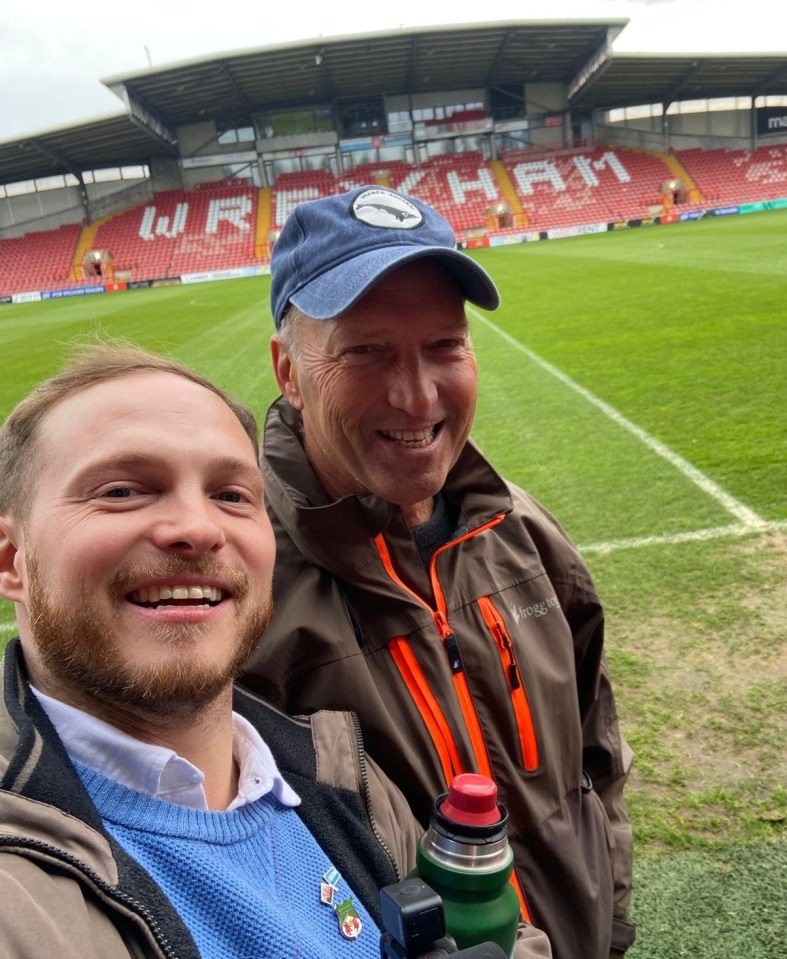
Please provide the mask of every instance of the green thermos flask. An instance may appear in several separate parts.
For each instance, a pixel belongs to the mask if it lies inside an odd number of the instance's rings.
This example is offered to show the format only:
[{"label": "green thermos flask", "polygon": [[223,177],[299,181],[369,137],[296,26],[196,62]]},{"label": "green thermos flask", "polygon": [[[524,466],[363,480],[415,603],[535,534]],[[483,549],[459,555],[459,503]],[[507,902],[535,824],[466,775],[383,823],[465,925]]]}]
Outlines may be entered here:
[{"label": "green thermos flask", "polygon": [[490,778],[466,772],[453,778],[449,791],[435,799],[429,827],[418,843],[415,873],[443,899],[447,933],[454,938],[460,950],[488,941],[496,942],[508,957],[512,953],[520,914],[518,898],[509,880],[513,866],[513,854],[507,839],[507,810],[497,801],[497,787]]}]

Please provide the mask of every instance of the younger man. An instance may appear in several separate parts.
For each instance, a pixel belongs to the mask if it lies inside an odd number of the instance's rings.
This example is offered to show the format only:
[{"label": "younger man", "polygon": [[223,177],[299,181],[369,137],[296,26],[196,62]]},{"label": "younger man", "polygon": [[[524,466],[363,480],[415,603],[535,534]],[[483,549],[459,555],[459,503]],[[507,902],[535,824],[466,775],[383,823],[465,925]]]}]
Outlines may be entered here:
[{"label": "younger man", "polygon": [[[284,957],[378,959],[379,890],[411,869],[419,829],[400,795],[366,758],[355,721],[348,713],[320,713],[305,720],[290,719],[232,682],[270,618],[274,539],[264,506],[255,423],[250,413],[195,372],[143,350],[102,346],[89,351],[22,400],[0,430],[0,594],[15,602],[20,636],[6,649],[0,714],[0,954],[6,959],[253,959]],[[548,959],[550,950],[541,932],[524,925],[516,959]]]}]

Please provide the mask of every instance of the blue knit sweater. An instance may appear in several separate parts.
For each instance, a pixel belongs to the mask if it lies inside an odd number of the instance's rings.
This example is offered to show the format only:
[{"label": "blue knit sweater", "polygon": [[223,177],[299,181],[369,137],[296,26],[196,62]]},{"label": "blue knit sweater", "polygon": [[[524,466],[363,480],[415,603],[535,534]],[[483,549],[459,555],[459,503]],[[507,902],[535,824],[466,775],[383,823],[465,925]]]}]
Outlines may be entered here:
[{"label": "blue knit sweater", "polygon": [[339,904],[351,897],[363,925],[357,940],[346,940],[340,933],[338,910],[320,901],[320,882],[331,864],[295,811],[282,806],[270,795],[230,812],[206,812],[155,799],[130,789],[81,764],[74,764],[102,818],[106,829],[158,883],[188,927],[204,959],[342,959],[379,959],[379,930],[341,877],[332,902]]}]

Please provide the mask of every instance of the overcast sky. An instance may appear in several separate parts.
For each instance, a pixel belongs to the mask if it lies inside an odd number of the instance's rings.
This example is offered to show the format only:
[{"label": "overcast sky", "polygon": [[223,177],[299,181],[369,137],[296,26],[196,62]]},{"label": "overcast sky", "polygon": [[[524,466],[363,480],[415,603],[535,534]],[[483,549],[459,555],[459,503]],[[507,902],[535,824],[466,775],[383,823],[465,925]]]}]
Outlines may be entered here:
[{"label": "overcast sky", "polygon": [[784,52],[787,48],[787,4],[782,0],[543,0],[404,0],[381,4],[371,0],[280,0],[272,4],[247,0],[197,4],[158,0],[136,0],[128,4],[70,4],[61,0],[8,1],[0,12],[0,140],[11,139],[53,126],[79,123],[122,111],[121,101],[101,84],[101,78],[217,53],[313,38],[416,26],[516,19],[627,18],[631,21],[613,46],[616,52]]}]

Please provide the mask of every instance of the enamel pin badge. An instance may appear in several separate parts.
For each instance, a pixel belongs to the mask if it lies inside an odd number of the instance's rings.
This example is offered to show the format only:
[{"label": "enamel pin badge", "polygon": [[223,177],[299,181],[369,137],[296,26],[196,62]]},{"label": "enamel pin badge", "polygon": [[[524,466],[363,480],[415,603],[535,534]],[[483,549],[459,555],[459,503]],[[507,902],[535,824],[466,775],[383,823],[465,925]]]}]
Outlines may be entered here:
[{"label": "enamel pin badge", "polygon": [[356,940],[362,931],[362,922],[350,896],[334,907],[339,921],[340,932],[345,939],[350,940]]},{"label": "enamel pin badge", "polygon": [[338,897],[338,888],[341,878],[340,874],[332,865],[323,875],[320,885],[320,901],[324,904],[332,906],[339,922],[339,929],[342,936],[346,939],[351,941],[357,939],[362,930],[362,921],[351,897],[346,897],[339,903],[334,902]]}]

